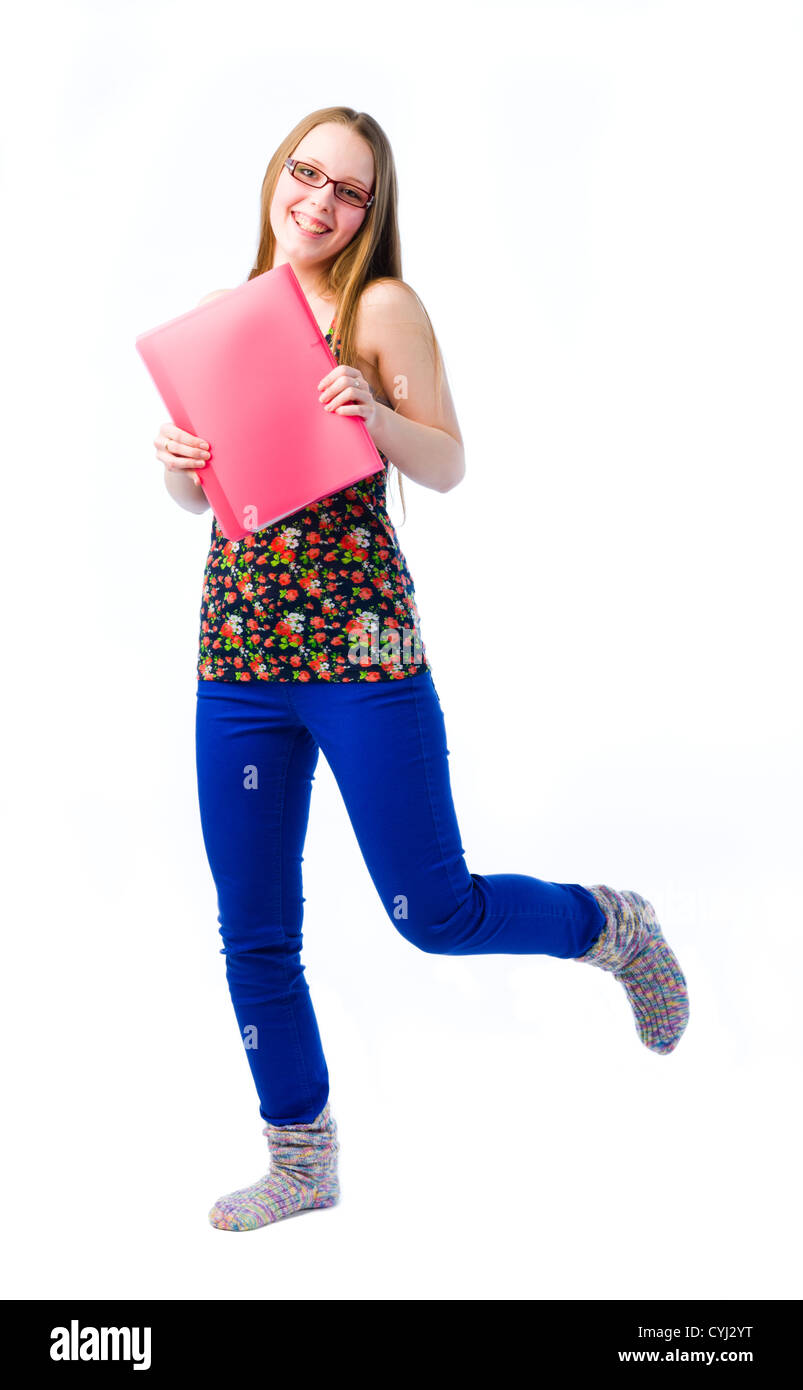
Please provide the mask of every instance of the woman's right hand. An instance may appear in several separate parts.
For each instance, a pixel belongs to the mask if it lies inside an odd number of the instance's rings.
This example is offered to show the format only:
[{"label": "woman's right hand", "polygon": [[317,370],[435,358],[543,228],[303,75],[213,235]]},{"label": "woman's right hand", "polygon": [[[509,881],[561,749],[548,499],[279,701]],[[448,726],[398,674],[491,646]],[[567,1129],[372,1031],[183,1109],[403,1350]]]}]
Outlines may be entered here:
[{"label": "woman's right hand", "polygon": [[162,424],[159,433],[154,441],[157,457],[169,471],[180,470],[188,472],[196,486],[200,486],[200,479],[194,465],[204,466],[211,455],[208,442],[177,427],[171,420]]}]

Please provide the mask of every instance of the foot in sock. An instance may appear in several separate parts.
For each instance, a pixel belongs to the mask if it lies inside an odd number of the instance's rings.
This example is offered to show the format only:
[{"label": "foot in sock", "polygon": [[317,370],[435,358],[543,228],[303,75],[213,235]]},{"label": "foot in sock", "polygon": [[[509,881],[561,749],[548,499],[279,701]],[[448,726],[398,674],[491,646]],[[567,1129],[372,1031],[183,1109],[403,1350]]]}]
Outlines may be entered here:
[{"label": "foot in sock", "polygon": [[221,1197],[209,1212],[209,1222],[219,1229],[234,1231],[253,1230],[304,1210],[335,1205],[340,1196],[337,1162],[339,1147],[337,1127],[327,1104],[317,1118],[307,1125],[276,1126],[268,1123],[262,1131],[268,1139],[271,1161],[269,1172],[254,1184]]},{"label": "foot in sock", "polygon": [[605,915],[605,926],[588,951],[575,959],[610,971],[624,986],[633,1011],[639,1038],[651,1050],[663,1054],[673,1052],[685,1029],[690,1015],[687,984],[676,957],[666,942],[652,905],[637,893],[627,890],[619,892],[605,885],[591,885],[590,890]]}]

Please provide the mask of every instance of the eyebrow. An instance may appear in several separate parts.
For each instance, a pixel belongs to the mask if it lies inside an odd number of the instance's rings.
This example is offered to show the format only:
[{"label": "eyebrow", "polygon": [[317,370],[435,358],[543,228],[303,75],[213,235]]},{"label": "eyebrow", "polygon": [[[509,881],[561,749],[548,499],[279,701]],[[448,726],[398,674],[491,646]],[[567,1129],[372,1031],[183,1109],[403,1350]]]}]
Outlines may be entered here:
[{"label": "eyebrow", "polygon": [[[338,182],[356,184],[363,188],[365,192],[368,191],[365,185],[361,180],[349,176],[338,181]],[[308,162],[318,167],[323,168],[321,162],[312,156],[299,158],[299,162]]]}]

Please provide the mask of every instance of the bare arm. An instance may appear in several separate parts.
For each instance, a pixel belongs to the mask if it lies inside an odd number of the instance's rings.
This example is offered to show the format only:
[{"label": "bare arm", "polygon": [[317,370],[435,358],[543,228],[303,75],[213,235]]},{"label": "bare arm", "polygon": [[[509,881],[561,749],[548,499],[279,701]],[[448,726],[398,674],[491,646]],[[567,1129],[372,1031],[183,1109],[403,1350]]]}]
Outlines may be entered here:
[{"label": "bare arm", "polygon": [[176,503],[184,509],[199,514],[209,509],[210,505],[208,499],[199,484],[196,484],[186,469],[180,468],[169,469],[165,465],[164,480],[168,492]]},{"label": "bare arm", "polygon": [[360,302],[359,334],[377,368],[385,395],[393,406],[376,403],[376,420],[371,432],[374,443],[404,475],[429,488],[445,493],[460,482],[465,474],[465,457],[462,437],[445,371],[440,402],[436,390],[435,365],[430,343],[429,326],[421,306],[413,291],[401,282],[383,281],[368,287]]}]

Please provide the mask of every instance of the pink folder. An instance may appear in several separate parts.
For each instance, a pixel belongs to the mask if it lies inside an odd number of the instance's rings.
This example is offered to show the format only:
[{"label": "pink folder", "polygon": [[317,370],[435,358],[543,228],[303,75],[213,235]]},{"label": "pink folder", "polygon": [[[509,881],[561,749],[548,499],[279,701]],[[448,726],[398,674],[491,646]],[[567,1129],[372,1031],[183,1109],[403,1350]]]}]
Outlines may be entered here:
[{"label": "pink folder", "polygon": [[211,458],[197,473],[225,538],[237,541],[380,470],[384,465],[362,418],[326,412],[318,399],[317,382],[337,364],[291,266],[287,262],[137,337],[135,344],[175,425],[209,442]]}]

